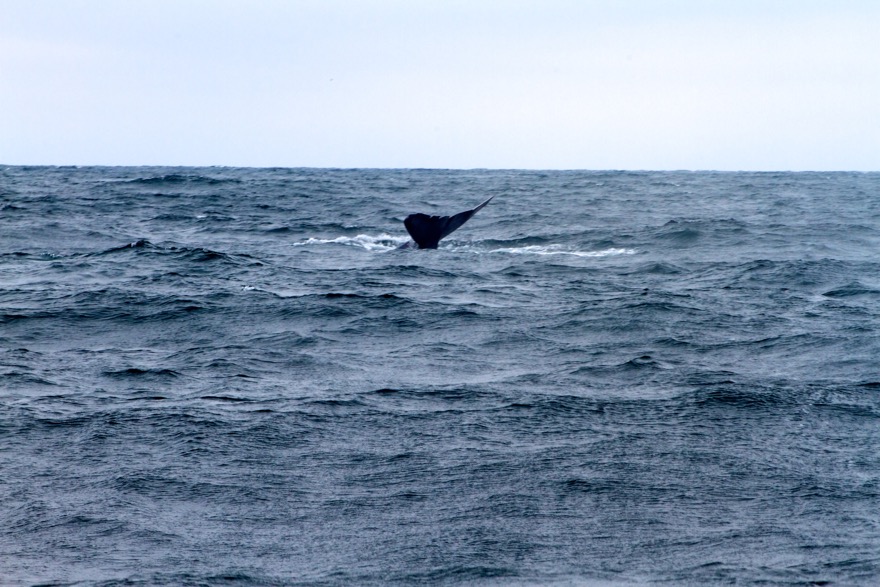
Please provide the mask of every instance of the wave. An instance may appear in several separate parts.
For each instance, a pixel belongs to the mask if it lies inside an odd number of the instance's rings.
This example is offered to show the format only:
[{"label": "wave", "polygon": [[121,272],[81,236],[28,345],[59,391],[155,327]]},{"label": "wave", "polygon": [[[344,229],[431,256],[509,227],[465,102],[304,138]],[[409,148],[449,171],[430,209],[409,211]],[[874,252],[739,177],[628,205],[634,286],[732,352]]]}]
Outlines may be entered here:
[{"label": "wave", "polygon": [[[579,257],[605,257],[637,254],[636,249],[612,247],[598,250],[580,250],[557,244],[513,246],[505,247],[487,248],[483,240],[468,244],[459,244],[445,243],[441,244],[440,249],[454,252],[463,252],[544,256],[563,255]],[[317,238],[313,237],[292,244],[297,247],[324,245],[339,245],[359,247],[369,251],[375,251],[380,252],[396,250],[411,240],[405,236],[397,236],[384,233],[378,235],[359,234],[353,237],[345,236],[330,238]]]},{"label": "wave", "polygon": [[633,249],[625,248],[608,248],[600,250],[586,251],[567,248],[562,245],[553,244],[549,245],[530,245],[518,247],[505,247],[489,250],[490,253],[503,253],[521,255],[538,255],[542,256],[559,255],[564,255],[580,257],[605,257],[627,255],[634,255],[637,251]]},{"label": "wave", "polygon": [[312,237],[300,242],[292,243],[297,247],[334,244],[358,247],[371,251],[386,251],[395,250],[405,243],[409,242],[410,238],[403,236],[395,236],[385,233],[376,236],[363,234],[359,234],[353,237],[343,236],[332,238],[316,238]]},{"label": "wave", "polygon": [[259,266],[263,263],[247,254],[233,254],[220,252],[202,247],[161,247],[145,239],[142,239],[119,246],[110,248],[87,256],[101,256],[131,251],[143,251],[175,257],[194,262],[206,262],[220,260],[237,265],[254,265]]},{"label": "wave", "polygon": [[197,174],[191,174],[172,173],[153,176],[143,177],[123,181],[123,183],[131,184],[152,185],[175,184],[200,184],[213,185],[230,182],[233,183],[241,183],[241,180],[236,178],[221,178],[205,176]]},{"label": "wave", "polygon": [[331,292],[322,295],[328,299],[344,298],[357,299],[405,299],[390,293],[386,293],[370,296],[354,293],[343,293]]},{"label": "wave", "polygon": [[113,378],[139,378],[143,377],[152,379],[157,378],[176,378],[180,376],[180,373],[174,370],[166,368],[147,368],[132,367],[124,369],[103,371],[103,375]]},{"label": "wave", "polygon": [[15,312],[0,313],[0,325],[22,324],[31,321],[54,321],[59,320],[66,324],[75,324],[85,321],[119,321],[131,323],[152,323],[169,320],[186,320],[197,312],[209,311],[219,307],[212,302],[224,295],[219,293],[208,295],[201,300],[181,296],[133,291],[115,288],[103,288],[69,294],[54,295],[45,297],[34,308],[24,308]]},{"label": "wave", "polygon": [[853,282],[826,292],[821,295],[832,298],[846,298],[860,296],[873,296],[880,295],[880,290],[869,287],[857,281],[853,281]]},{"label": "wave", "polygon": [[158,249],[157,246],[145,239],[139,239],[139,240],[120,246],[110,248],[99,253],[99,255],[108,254],[131,249]]}]

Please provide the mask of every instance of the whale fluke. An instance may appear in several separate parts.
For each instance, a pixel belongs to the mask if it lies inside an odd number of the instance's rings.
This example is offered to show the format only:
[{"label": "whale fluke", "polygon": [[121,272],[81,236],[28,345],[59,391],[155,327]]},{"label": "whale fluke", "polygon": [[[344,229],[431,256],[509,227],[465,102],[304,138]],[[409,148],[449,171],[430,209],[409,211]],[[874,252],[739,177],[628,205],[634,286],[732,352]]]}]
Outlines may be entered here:
[{"label": "whale fluke", "polygon": [[408,232],[420,249],[437,249],[440,240],[444,238],[460,227],[478,211],[487,205],[494,197],[494,195],[473,209],[450,216],[433,216],[421,213],[413,214],[406,217],[404,224]]}]

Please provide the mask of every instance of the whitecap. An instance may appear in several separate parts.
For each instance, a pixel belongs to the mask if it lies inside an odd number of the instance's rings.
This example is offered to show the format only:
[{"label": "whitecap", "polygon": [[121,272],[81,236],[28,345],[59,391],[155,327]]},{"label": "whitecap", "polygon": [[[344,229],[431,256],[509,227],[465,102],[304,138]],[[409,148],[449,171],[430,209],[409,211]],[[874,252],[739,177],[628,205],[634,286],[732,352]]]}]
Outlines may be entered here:
[{"label": "whitecap", "polygon": [[565,249],[562,245],[528,245],[530,246],[500,248],[490,250],[491,253],[500,253],[530,255],[565,255],[581,257],[605,257],[627,255],[632,255],[636,253],[635,249],[621,248],[610,248],[593,251],[586,251]]},{"label": "whitecap", "polygon": [[409,237],[391,235],[384,233],[379,235],[375,235],[359,234],[354,237],[344,236],[326,239],[316,238],[312,237],[300,242],[294,243],[293,246],[310,246],[332,244],[360,247],[370,251],[386,251],[396,249],[405,243],[409,241]]}]

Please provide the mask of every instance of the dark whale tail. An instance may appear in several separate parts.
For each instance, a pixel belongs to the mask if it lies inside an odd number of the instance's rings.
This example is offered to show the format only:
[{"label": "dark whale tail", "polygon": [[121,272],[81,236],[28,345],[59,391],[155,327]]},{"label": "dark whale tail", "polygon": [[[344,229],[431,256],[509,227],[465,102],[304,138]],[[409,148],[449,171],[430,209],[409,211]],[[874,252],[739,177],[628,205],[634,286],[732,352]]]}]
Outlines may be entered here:
[{"label": "dark whale tail", "polygon": [[420,213],[408,215],[404,221],[405,226],[408,232],[420,249],[436,249],[441,239],[447,236],[460,227],[478,211],[487,205],[495,197],[493,196],[488,199],[473,209],[450,216],[432,216]]}]

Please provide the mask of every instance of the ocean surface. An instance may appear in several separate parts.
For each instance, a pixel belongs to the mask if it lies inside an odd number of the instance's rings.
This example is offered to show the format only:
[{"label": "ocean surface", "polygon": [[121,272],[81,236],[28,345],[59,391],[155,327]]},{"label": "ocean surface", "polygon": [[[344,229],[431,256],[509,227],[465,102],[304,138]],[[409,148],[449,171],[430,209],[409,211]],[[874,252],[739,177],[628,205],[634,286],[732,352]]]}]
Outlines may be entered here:
[{"label": "ocean surface", "polygon": [[[207,585],[880,585],[880,173],[581,172],[0,166],[0,585]],[[496,198],[435,250],[398,249],[408,239],[401,220],[410,213],[450,214],[471,208],[491,195]]]}]

